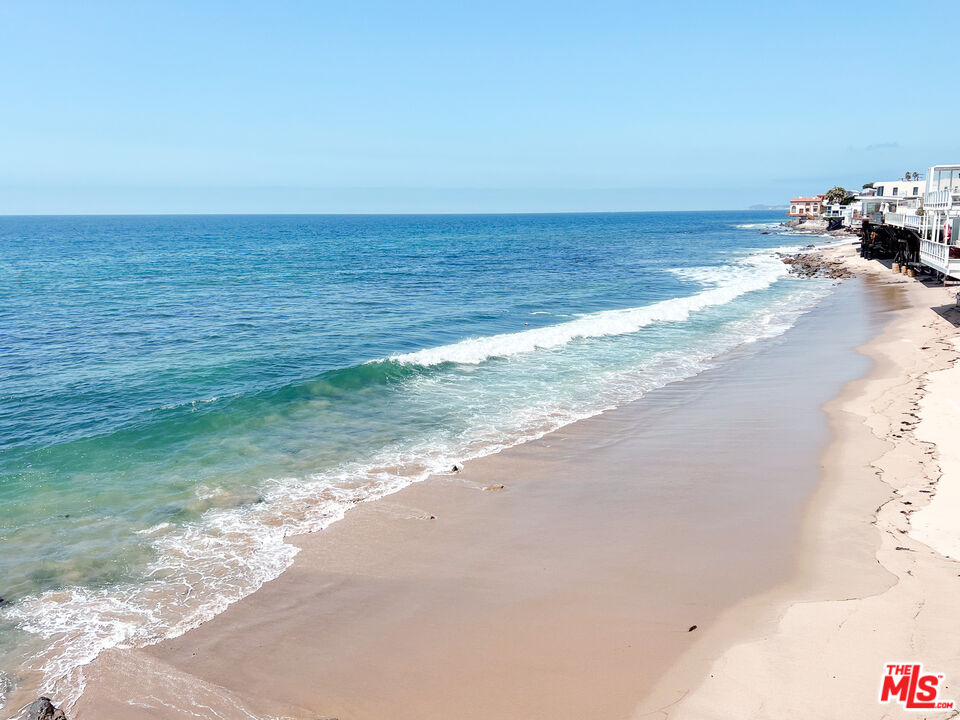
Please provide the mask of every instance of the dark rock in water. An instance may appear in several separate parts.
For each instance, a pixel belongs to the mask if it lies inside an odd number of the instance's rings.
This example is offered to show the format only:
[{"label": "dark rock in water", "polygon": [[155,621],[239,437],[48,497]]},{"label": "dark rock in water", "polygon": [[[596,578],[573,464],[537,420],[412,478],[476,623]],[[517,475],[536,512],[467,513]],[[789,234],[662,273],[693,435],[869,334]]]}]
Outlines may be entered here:
[{"label": "dark rock in water", "polygon": [[461,471],[463,467],[461,463],[455,463],[452,468],[452,472],[456,473]]},{"label": "dark rock in water", "polygon": [[689,627],[688,632],[691,632],[699,628],[698,627],[697,625],[693,625]]},{"label": "dark rock in water", "polygon": [[66,717],[62,710],[55,707],[49,698],[45,697],[40,697],[24,709],[24,711],[18,716],[18,720],[66,720]]}]

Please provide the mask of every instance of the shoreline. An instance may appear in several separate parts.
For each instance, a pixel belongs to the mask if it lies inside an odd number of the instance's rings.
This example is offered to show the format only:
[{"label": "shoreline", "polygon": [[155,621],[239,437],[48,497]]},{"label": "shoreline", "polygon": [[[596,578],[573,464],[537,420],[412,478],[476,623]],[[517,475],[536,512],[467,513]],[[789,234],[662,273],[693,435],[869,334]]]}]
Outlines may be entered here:
[{"label": "shoreline", "polygon": [[[455,686],[402,687],[409,667],[392,665],[398,675],[383,676],[384,666],[369,662],[379,651],[391,652],[389,637],[406,642],[404,662],[416,664],[417,653],[444,650],[447,660],[465,659],[432,626],[439,620],[448,633],[483,645],[484,633],[506,622],[516,641],[550,654],[551,632],[534,631],[524,639],[527,627],[540,622],[555,628],[573,620],[607,634],[606,646],[581,635],[552,649],[557,658],[575,649],[600,667],[578,667],[592,696],[578,711],[592,708],[600,717],[780,717],[784,707],[832,717],[820,703],[828,701],[808,697],[809,687],[828,681],[806,664],[822,664],[822,648],[807,638],[813,632],[830,637],[827,628],[836,621],[836,605],[883,597],[929,570],[924,561],[902,569],[901,560],[916,560],[903,547],[909,517],[891,500],[891,487],[874,476],[882,470],[888,483],[903,474],[906,463],[926,462],[923,486],[897,489],[912,493],[909,513],[929,500],[934,450],[891,426],[919,410],[927,373],[943,370],[958,353],[945,339],[943,348],[923,355],[923,363],[898,352],[903,333],[920,325],[928,334],[911,335],[913,351],[948,335],[935,323],[921,324],[929,311],[923,293],[946,297],[944,290],[894,276],[879,264],[854,258],[851,244],[816,250],[832,262],[838,257],[876,290],[905,297],[907,307],[885,311],[894,317],[867,336],[859,352],[874,363],[873,369],[855,372],[816,406],[823,405],[831,428],[813,455],[825,468],[804,494],[789,498],[795,509],[775,508],[777,522],[796,525],[790,530],[762,528],[775,542],[751,560],[760,562],[762,576],[751,586],[748,571],[738,575],[725,588],[723,577],[703,575],[707,568],[698,568],[711,598],[671,616],[669,605],[689,600],[672,589],[682,578],[669,576],[669,569],[642,566],[643,581],[662,571],[665,584],[662,608],[648,598],[638,601],[646,583],[620,577],[633,561],[628,552],[595,552],[612,537],[635,543],[641,538],[629,527],[618,527],[615,535],[597,535],[605,523],[617,527],[617,500],[580,518],[570,514],[570,503],[590,498],[576,486],[596,473],[613,472],[638,459],[631,437],[637,430],[651,431],[660,419],[637,410],[644,400],[573,424],[540,439],[470,464],[457,476],[434,476],[379,502],[360,506],[329,530],[291,539],[303,551],[288,571],[227,611],[179,638],[138,650],[109,650],[89,667],[86,690],[69,717],[95,717],[124,712],[128,717],[184,717],[190,708],[208,707],[211,717],[338,715],[341,719],[383,717],[383,684],[393,685],[392,702],[421,702],[424,687],[433,687],[432,703],[406,715],[407,705],[392,706],[392,717],[448,717],[470,698],[476,715],[536,716],[541,707],[514,688],[515,678],[500,673],[537,666],[544,660],[518,652],[504,656],[503,647],[488,646],[486,659],[505,668],[496,670],[494,686],[486,685],[487,693],[502,691],[513,703],[505,707],[490,703],[489,697],[477,696],[479,674],[492,672],[488,663],[461,668]],[[509,541],[530,544],[532,522],[540,532],[577,531],[577,539],[557,541],[518,562],[508,541],[496,548],[509,567],[494,595],[528,583],[538,591],[527,597],[494,598],[447,615],[445,602],[471,604],[471,594],[450,586],[490,572],[491,559],[477,545],[487,541],[478,523],[509,535]],[[278,677],[283,646],[311,643],[320,653],[330,630],[341,622],[360,628],[340,637],[339,655],[320,664],[322,685],[339,665],[353,663],[354,678],[334,678],[354,688],[339,693],[298,687],[318,680],[317,669],[300,665],[296,677]],[[831,678],[840,694],[832,702],[838,717],[859,716],[884,707],[875,702],[880,670],[863,657],[855,679]],[[724,533],[752,516],[737,506],[762,489],[757,481],[729,507],[722,505],[710,507],[720,496],[704,499],[688,491],[680,499],[692,505],[668,516],[709,526],[718,516],[718,506],[733,516]],[[657,409],[681,415],[684,405],[710,395],[707,381],[698,377],[656,392],[657,397],[675,395]],[[641,539],[648,543],[662,533],[660,551],[669,560],[691,563],[694,547],[683,549],[684,537],[671,536],[668,522]],[[711,559],[737,571],[737,552],[746,552],[758,536],[740,537],[741,545],[724,537]],[[656,622],[631,626],[638,612],[659,612],[673,624],[695,614],[698,622],[657,635]],[[616,668],[609,642],[620,631],[651,643],[642,652],[626,650]],[[561,563],[550,583],[531,579],[537,567],[559,553],[578,559]],[[582,584],[603,583],[620,599],[570,590],[572,574],[586,571]],[[531,678],[543,694],[578,677],[562,671]],[[927,525],[942,544],[950,539],[942,524],[957,501],[940,506]],[[948,655],[919,658],[948,676],[960,669]],[[386,530],[385,546],[394,554],[376,558],[364,544]],[[567,489],[542,469],[574,466]],[[443,556],[457,550],[479,565],[468,571]],[[873,508],[880,508],[884,545],[875,564],[878,530],[872,521]],[[857,611],[839,625],[870,622],[880,610]],[[429,561],[414,569],[398,548],[420,552]],[[845,701],[853,681],[864,691],[860,706]],[[505,523],[501,515],[522,512],[521,532]],[[383,607],[383,580],[400,607]],[[331,623],[324,632],[309,628],[309,617]],[[589,570],[587,563],[614,557],[608,568]],[[617,620],[585,613],[591,602]],[[372,621],[349,603],[359,600],[364,610],[375,608]],[[762,676],[763,693],[743,692]],[[635,501],[623,479],[612,487]],[[444,527],[451,515],[460,528],[451,536]],[[902,598],[890,599],[896,610],[906,607]],[[780,336],[766,342],[774,345],[791,343]],[[630,679],[638,667],[645,673],[642,680]],[[355,657],[345,659],[351,644],[357,645]],[[428,624],[416,614],[435,613]],[[542,518],[533,513],[545,504],[549,505]],[[886,547],[887,534],[901,545]],[[656,500],[670,499],[662,487]],[[376,578],[377,591],[363,585]],[[496,567],[486,580],[504,574]],[[882,398],[887,404],[883,411],[874,406]],[[524,607],[512,618],[518,599]],[[696,584],[683,587],[689,597]]]},{"label": "shoreline", "polygon": [[[770,416],[783,383],[772,367],[795,375],[796,342],[811,344],[824,328],[806,316],[786,335],[717,370],[652,394],[657,397],[577,423],[537,441],[470,464],[458,476],[433,478],[371,505],[362,505],[324,533],[293,539],[302,551],[290,570],[209,622],[179,638],[139,650],[106,651],[87,671],[87,688],[73,712],[78,718],[132,711],[139,698],[153,698],[142,709],[142,717],[180,717],[201,698],[215,698],[227,715],[337,716],[343,718],[403,717],[558,716],[592,711],[604,716],[625,716],[654,688],[656,676],[683,660],[679,653],[704,645],[705,629],[728,608],[789,580],[801,508],[816,485],[816,456],[827,440],[819,407],[862,370],[852,350],[842,373],[825,361],[823,381],[812,387],[819,400],[798,383],[783,414]],[[643,488],[618,470],[638,461],[661,468]],[[835,348],[848,344],[840,305],[834,301]],[[690,429],[704,447],[701,462],[683,456]],[[791,462],[742,438],[770,427],[763,442],[792,458]],[[743,427],[724,428],[733,404],[743,405]],[[736,482],[703,487],[701,474],[713,471]],[[767,473],[776,467],[791,481],[782,488],[770,488]],[[636,444],[638,428],[660,442],[656,450]],[[599,473],[607,483],[593,490],[583,483]],[[836,293],[858,298],[859,288],[842,286]],[[796,418],[795,438],[783,433]],[[543,695],[530,697],[531,682]]]},{"label": "shoreline", "polygon": [[[948,556],[940,555],[912,526],[914,517],[934,515],[932,536],[944,547],[958,547],[960,528],[944,526],[946,516],[954,520],[960,468],[953,466],[948,484],[938,465],[953,446],[934,444],[949,437],[945,424],[958,418],[955,362],[960,356],[951,338],[960,319],[949,290],[894,275],[884,264],[858,258],[850,245],[819,250],[828,262],[842,261],[852,272],[901,289],[908,304],[860,351],[875,364],[867,375],[851,382],[825,408],[834,436],[823,456],[824,476],[806,511],[797,574],[788,583],[728,610],[709,639],[674,666],[680,681],[666,679],[638,708],[634,718],[780,718],[787,713],[820,718],[917,717],[896,705],[881,705],[877,699],[885,662],[921,662],[945,676],[941,698],[956,701],[960,687],[953,592],[960,567]],[[930,719],[956,717],[954,709],[923,714]],[[938,377],[937,396],[931,393],[930,377]],[[948,487],[948,504],[935,500]],[[766,617],[757,622],[757,610],[766,610]]]}]

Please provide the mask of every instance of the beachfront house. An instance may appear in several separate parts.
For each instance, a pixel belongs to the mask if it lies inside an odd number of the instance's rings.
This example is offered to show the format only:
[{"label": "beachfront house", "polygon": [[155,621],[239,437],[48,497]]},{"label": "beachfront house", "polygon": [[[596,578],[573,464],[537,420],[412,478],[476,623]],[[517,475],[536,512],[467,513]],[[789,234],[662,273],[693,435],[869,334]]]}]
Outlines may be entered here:
[{"label": "beachfront house", "polygon": [[833,204],[823,206],[822,218],[829,220],[839,220],[841,225],[845,227],[852,227],[860,221],[859,210],[859,206],[855,201],[848,204]]},{"label": "beachfront house", "polygon": [[895,201],[907,199],[919,199],[925,191],[925,180],[922,178],[907,180],[901,180],[878,182],[873,183],[876,196],[891,199]]},{"label": "beachfront house", "polygon": [[878,182],[873,184],[873,188],[864,191],[859,197],[863,217],[869,217],[876,223],[882,222],[882,218],[874,216],[881,214],[898,213],[912,215],[921,207],[924,193],[926,188],[924,178]]},{"label": "beachfront house", "polygon": [[811,218],[820,217],[822,213],[823,203],[823,194],[810,197],[799,197],[791,199],[790,204],[790,209],[786,215],[799,218]]},{"label": "beachfront house", "polygon": [[929,168],[923,180],[905,180],[875,183],[876,195],[860,198],[863,218],[874,224],[888,228],[897,240],[919,245],[919,263],[947,277],[960,278],[960,165],[937,165]]},{"label": "beachfront house", "polygon": [[921,263],[950,277],[960,278],[960,165],[936,165],[927,170],[926,187],[922,206],[920,259]]}]

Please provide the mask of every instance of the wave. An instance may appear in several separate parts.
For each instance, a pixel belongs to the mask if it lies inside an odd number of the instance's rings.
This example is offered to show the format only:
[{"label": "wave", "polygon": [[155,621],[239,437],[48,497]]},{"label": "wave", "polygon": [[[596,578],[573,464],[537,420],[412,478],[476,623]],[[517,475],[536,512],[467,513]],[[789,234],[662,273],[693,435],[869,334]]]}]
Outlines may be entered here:
[{"label": "wave", "polygon": [[[410,446],[385,448],[370,462],[345,464],[305,477],[280,477],[264,481],[257,500],[240,506],[211,508],[200,520],[185,524],[159,523],[144,530],[157,557],[141,583],[97,588],[69,587],[27,597],[1,610],[0,615],[49,643],[49,649],[30,663],[44,672],[46,690],[55,694],[69,709],[84,690],[83,667],[107,648],[142,646],[175,637],[223,612],[227,607],[283,573],[299,550],[287,541],[288,536],[318,531],[341,519],[355,504],[376,500],[437,473],[447,472],[454,462],[470,461],[534,439],[571,423],[632,401],[659,387],[696,375],[712,365],[724,351],[784,332],[817,298],[811,289],[801,302],[792,296],[778,305],[727,325],[695,345],[659,352],[635,368],[594,374],[589,403],[563,404],[553,397],[516,408],[502,416],[477,418],[470,432],[452,439],[439,436],[422,438]],[[272,398],[284,400],[319,394],[340,394],[365,385],[415,380],[418,385],[443,381],[444,372],[427,372],[421,368],[446,363],[478,364],[495,357],[506,357],[564,345],[576,339],[628,334],[654,322],[679,323],[700,310],[725,304],[743,295],[769,287],[787,274],[787,268],[770,250],[718,268],[674,268],[674,274],[705,286],[701,292],[636,308],[595,313],[546,328],[468,340],[333,371],[317,379],[270,392]]]},{"label": "wave", "polygon": [[698,284],[707,287],[717,286],[721,284],[730,277],[731,273],[736,272],[736,267],[729,265],[723,265],[719,266],[699,266],[687,268],[673,268],[667,269],[670,273],[684,281]]},{"label": "wave", "polygon": [[674,298],[643,306],[619,310],[602,311],[586,315],[565,323],[513,333],[466,339],[452,344],[392,356],[388,359],[401,364],[427,367],[446,363],[469,364],[476,365],[494,358],[500,358],[563,346],[575,340],[629,334],[655,323],[683,322],[696,312],[711,307],[726,304],[747,293],[765,289],[789,272],[787,268],[776,256],[757,254],[721,272],[723,276],[716,278],[716,286],[687,297]]},{"label": "wave", "polygon": [[771,221],[773,222],[750,223],[737,224],[732,227],[739,229],[749,229],[768,230],[783,227],[783,222],[779,221]]}]

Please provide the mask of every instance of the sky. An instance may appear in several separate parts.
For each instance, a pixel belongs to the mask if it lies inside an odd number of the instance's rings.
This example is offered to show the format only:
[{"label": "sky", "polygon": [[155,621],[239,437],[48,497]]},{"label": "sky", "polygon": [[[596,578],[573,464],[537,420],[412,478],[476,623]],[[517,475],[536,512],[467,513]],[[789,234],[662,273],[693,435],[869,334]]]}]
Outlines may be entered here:
[{"label": "sky", "polygon": [[936,28],[956,28],[960,13],[956,2],[892,3],[648,2],[268,2],[0,2],[0,213],[309,212],[518,212],[737,209],[756,204],[785,204],[792,196],[898,177],[936,163],[960,163],[955,44]]}]

